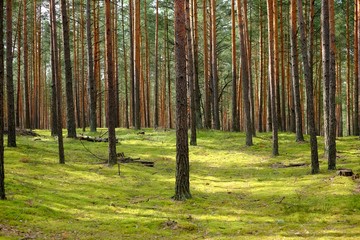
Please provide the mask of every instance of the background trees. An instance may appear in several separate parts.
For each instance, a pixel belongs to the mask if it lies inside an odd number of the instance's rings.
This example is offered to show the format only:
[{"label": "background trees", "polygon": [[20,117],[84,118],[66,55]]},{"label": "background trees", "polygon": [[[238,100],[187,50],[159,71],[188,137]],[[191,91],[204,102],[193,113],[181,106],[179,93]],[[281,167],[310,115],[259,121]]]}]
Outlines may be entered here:
[{"label": "background trees", "polygon": [[[302,69],[303,62],[298,62],[300,32],[296,31],[300,22],[294,13],[294,0],[291,5],[284,1],[245,1],[206,0],[200,1],[189,1],[187,42],[189,71],[190,88],[188,111],[192,109],[191,119],[196,121],[196,127],[245,131],[253,134],[257,131],[274,131],[274,155],[277,155],[276,131],[296,131],[297,141],[303,141],[303,134],[311,133],[311,114],[304,110],[311,105],[308,101],[306,74],[312,78],[315,131],[317,135],[330,136],[331,142],[327,141],[327,145],[335,146],[335,135],[359,135],[359,80],[359,4],[355,1],[327,1],[328,7],[317,1],[302,1],[309,70]],[[9,91],[5,96],[4,125],[10,141],[14,133],[14,123],[20,128],[51,128],[53,136],[57,134],[57,123],[65,123],[85,129],[90,126],[91,131],[109,126],[109,114],[116,114],[116,126],[141,128],[145,127],[170,128],[175,127],[174,108],[176,101],[174,85],[175,81],[174,34],[174,3],[170,1],[146,1],[124,0],[117,4],[110,2],[111,34],[112,46],[109,50],[106,43],[105,4],[100,1],[67,1],[65,6],[55,2],[54,24],[51,22],[49,1],[24,1],[6,1],[7,13],[7,45],[5,51],[9,58],[5,71],[9,72],[5,87]],[[108,109],[110,102],[108,93],[112,90],[108,80],[108,50],[111,51],[115,83],[115,109]],[[59,100],[69,104],[61,104],[60,109],[56,108],[56,79],[66,87],[59,94]],[[332,148],[329,158],[330,168],[334,168],[336,148]],[[63,31],[64,35],[53,37],[54,31]],[[13,122],[12,110],[16,111],[16,123]],[[73,120],[68,120],[72,112],[76,113]],[[329,29],[321,32],[316,29],[327,28],[328,23]],[[73,86],[67,84],[71,77]],[[73,102],[74,111],[69,110]],[[322,20],[322,12],[327,14]],[[73,100],[67,96],[73,94]],[[321,36],[327,32],[329,36]],[[12,103],[14,97],[16,104]]]}]

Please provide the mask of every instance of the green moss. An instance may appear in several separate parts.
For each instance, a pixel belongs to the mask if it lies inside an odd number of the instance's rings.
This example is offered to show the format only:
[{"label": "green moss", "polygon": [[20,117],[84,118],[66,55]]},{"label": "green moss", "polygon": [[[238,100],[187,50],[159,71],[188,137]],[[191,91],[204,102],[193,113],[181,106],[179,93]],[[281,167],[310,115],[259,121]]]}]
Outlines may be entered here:
[{"label": "green moss", "polygon": [[[94,143],[65,138],[66,165],[58,165],[57,143],[48,131],[36,131],[42,136],[34,141],[33,137],[18,137],[18,148],[5,148],[6,187],[8,200],[0,202],[0,228],[13,230],[0,230],[0,239],[17,239],[25,237],[59,239],[227,239],[356,239],[360,233],[360,196],[354,191],[358,184],[350,178],[336,176],[335,172],[328,172],[326,160],[321,157],[321,174],[310,175],[310,142],[296,143],[292,134],[280,133],[280,157],[271,157],[271,133],[260,133],[254,140],[254,147],[245,147],[245,134],[206,130],[198,132],[198,146],[190,146],[190,178],[193,198],[185,202],[175,202],[170,198],[174,194],[175,158],[175,132],[147,129],[143,136],[130,129],[117,129],[118,144],[117,151],[131,157],[155,162],[155,168],[150,168],[135,164],[121,164],[121,176],[117,176],[117,166],[109,167],[105,164],[108,152],[106,143]],[[338,153],[338,166],[360,172],[358,157],[360,153],[359,142],[354,136],[337,139]],[[302,167],[280,168],[276,165],[291,163],[307,163]],[[107,129],[99,129],[97,133],[84,133],[88,135],[99,136]],[[319,152],[323,153],[323,140],[319,137]]]}]

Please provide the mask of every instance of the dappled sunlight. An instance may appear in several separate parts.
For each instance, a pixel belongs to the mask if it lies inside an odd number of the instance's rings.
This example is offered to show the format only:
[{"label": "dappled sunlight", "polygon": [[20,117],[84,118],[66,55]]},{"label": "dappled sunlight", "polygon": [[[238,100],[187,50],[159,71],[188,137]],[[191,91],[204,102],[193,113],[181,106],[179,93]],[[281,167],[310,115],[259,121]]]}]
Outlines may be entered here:
[{"label": "dappled sunlight", "polygon": [[[275,158],[271,156],[271,139],[269,134],[258,134],[253,147],[245,147],[243,141],[246,136],[242,133],[226,133],[218,131],[199,131],[198,146],[190,146],[190,185],[193,198],[185,202],[177,202],[170,199],[174,193],[175,173],[175,139],[173,131],[155,131],[147,128],[144,135],[138,135],[135,130],[117,129],[117,136],[121,139],[116,148],[127,156],[154,161],[156,165],[151,168],[136,164],[121,164],[121,175],[118,177],[117,166],[108,167],[106,163],[97,159],[86,151],[78,140],[66,139],[65,146],[67,163],[59,166],[57,159],[57,144],[45,131],[41,133],[43,141],[34,141],[26,137],[19,137],[19,148],[6,150],[6,161],[8,198],[1,214],[0,224],[8,224],[18,229],[34,229],[45,238],[56,238],[56,236],[66,236],[71,239],[113,239],[121,236],[125,239],[145,239],[149,238],[172,239],[191,239],[195,238],[216,239],[231,239],[334,238],[341,237],[350,238],[360,233],[357,224],[360,220],[360,204],[354,190],[357,184],[350,178],[337,176],[335,172],[327,172],[325,160],[321,164],[321,174],[311,176],[309,163],[299,167],[281,167],[293,163],[308,163],[309,143],[299,144],[294,141],[292,134],[280,134],[282,155]],[[355,153],[359,151],[357,145],[346,144],[352,139],[344,138],[338,148],[340,159],[346,159],[342,164],[357,171],[359,167]],[[107,143],[85,142],[86,148],[100,156],[107,158]]]}]

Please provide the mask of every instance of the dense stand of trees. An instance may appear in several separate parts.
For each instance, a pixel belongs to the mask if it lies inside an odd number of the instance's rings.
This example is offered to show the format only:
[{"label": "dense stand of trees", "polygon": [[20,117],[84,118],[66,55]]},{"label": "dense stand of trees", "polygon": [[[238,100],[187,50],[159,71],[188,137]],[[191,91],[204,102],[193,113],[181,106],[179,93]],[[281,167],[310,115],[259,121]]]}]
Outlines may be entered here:
[{"label": "dense stand of trees", "polygon": [[[1,88],[0,95],[0,174],[3,181],[3,148],[2,129],[7,130],[9,147],[16,147],[16,128],[37,129],[51,129],[52,135],[58,135],[60,163],[65,162],[62,140],[62,129],[65,122],[68,137],[76,137],[76,128],[95,130],[99,127],[109,127],[109,164],[115,164],[115,127],[122,127],[139,129],[144,127],[165,128],[181,127],[182,131],[191,129],[191,144],[196,145],[196,128],[246,131],[246,145],[251,146],[256,132],[272,131],[273,151],[274,156],[282,153],[278,146],[278,131],[287,131],[296,133],[294,141],[304,141],[304,134],[310,134],[312,169],[313,174],[319,172],[317,136],[323,135],[325,140],[325,156],[328,161],[328,169],[336,169],[336,136],[359,135],[360,13],[360,4],[353,0],[335,1],[293,0],[289,1],[205,0],[167,1],[149,0],[94,1],[88,0],[74,1],[36,0],[8,1],[1,1],[1,16],[0,73]],[[173,109],[180,104],[182,117]],[[181,32],[181,47],[177,33],[184,28],[186,32]],[[179,138],[186,142],[187,136],[184,131]],[[181,13],[184,19],[178,19],[176,13]],[[186,194],[175,198],[185,198],[191,194]],[[182,89],[180,94],[173,88]]]}]

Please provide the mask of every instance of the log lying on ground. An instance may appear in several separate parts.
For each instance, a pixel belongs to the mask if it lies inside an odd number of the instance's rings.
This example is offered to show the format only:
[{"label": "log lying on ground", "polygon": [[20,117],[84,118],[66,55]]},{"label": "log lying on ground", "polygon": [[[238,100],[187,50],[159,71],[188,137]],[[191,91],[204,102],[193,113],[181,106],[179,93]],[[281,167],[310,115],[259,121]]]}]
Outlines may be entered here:
[{"label": "log lying on ground", "polygon": [[282,163],[276,163],[271,165],[273,169],[274,168],[284,168],[297,167],[308,166],[308,164],[306,163],[291,163],[287,165]]},{"label": "log lying on ground", "polygon": [[[81,136],[76,137],[80,140],[81,140],[92,142],[108,142],[108,138],[97,137],[87,136],[79,135]],[[117,144],[118,143],[118,139],[116,139]]]},{"label": "log lying on ground", "polygon": [[340,169],[337,171],[337,175],[342,176],[353,176],[354,174],[352,170],[350,169]]},{"label": "log lying on ground", "polygon": [[145,166],[150,167],[154,167],[154,162],[152,161],[144,161],[139,159],[141,158],[137,158],[125,157],[125,156],[123,152],[117,154],[118,159],[118,163],[139,163]]}]

